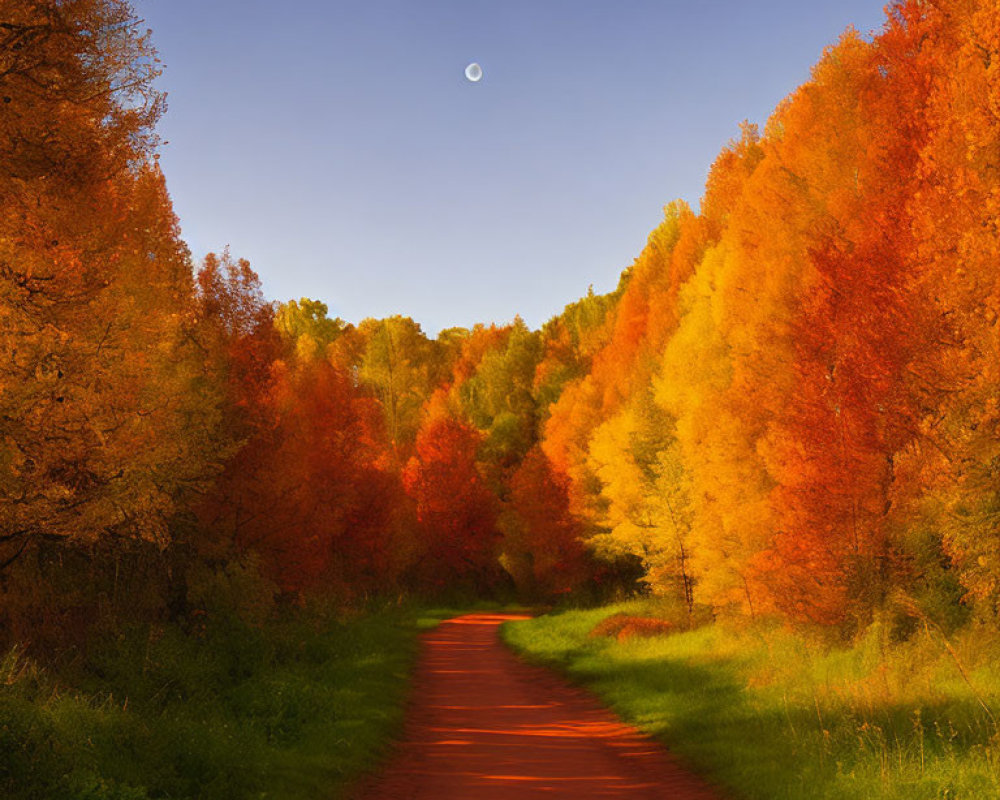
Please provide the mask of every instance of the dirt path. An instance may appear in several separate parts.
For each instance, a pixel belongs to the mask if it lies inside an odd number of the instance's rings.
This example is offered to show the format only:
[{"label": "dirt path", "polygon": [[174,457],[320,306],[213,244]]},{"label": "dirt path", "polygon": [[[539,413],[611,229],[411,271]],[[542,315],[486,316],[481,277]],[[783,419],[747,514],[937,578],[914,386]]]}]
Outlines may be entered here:
[{"label": "dirt path", "polygon": [[499,625],[515,615],[475,614],[449,620],[425,636],[423,653],[415,675],[414,698],[400,750],[385,772],[370,782],[359,795],[364,800],[503,800],[518,798],[655,798],[659,800],[719,800],[720,795],[691,773],[679,767],[662,747],[621,723],[587,693],[571,686],[548,670],[521,662],[499,640]]}]

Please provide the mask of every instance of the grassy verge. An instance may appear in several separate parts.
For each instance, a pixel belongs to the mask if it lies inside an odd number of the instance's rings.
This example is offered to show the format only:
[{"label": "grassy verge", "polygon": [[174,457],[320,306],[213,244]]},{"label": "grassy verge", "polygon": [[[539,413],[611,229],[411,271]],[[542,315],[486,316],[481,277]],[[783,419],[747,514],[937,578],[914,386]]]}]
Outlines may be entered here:
[{"label": "grassy verge", "polygon": [[991,708],[1000,708],[1000,644],[994,631],[966,630],[947,645],[931,630],[900,643],[890,643],[885,630],[875,627],[852,648],[833,648],[778,628],[734,629],[720,624],[671,635],[623,641],[588,635],[599,621],[615,612],[655,616],[655,604],[636,602],[593,610],[564,612],[504,626],[506,642],[530,658],[561,668],[573,679],[592,688],[623,717],[665,742],[691,765],[741,797],[765,800],[849,799],[868,800],[976,799],[1000,796],[1000,733]]},{"label": "grassy verge", "polygon": [[146,798],[209,798],[216,800],[335,798],[361,773],[375,764],[399,725],[419,631],[454,613],[450,608],[427,611],[392,610],[351,618],[301,613],[282,621],[253,627],[233,620],[216,621],[192,631],[169,626],[136,630],[97,647],[86,657],[57,670],[39,668],[14,650],[0,660],[0,795],[11,800],[142,800]]}]

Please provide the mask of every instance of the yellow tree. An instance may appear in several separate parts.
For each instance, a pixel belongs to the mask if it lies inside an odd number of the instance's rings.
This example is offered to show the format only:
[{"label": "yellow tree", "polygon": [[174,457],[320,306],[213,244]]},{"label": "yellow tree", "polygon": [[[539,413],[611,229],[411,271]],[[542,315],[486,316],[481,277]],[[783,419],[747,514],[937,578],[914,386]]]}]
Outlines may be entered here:
[{"label": "yellow tree", "polygon": [[630,554],[641,561],[647,582],[654,592],[681,599],[690,620],[694,610],[694,581],[691,573],[689,536],[692,524],[689,484],[673,434],[673,420],[655,405],[648,390],[636,396],[628,406],[597,428],[590,442],[589,457],[591,468],[601,482],[602,516],[597,520],[604,531],[591,537],[589,543],[598,555],[614,558]]},{"label": "yellow tree", "polygon": [[[756,129],[744,125],[741,138],[725,149],[711,171],[702,210],[708,227],[723,237],[720,242],[705,249],[693,273],[678,293],[678,328],[664,348],[654,386],[656,401],[676,420],[677,454],[690,481],[691,529],[689,536],[692,573],[696,582],[696,599],[714,607],[755,614],[762,602],[761,586],[756,585],[750,565],[754,557],[766,547],[771,526],[769,496],[772,485],[755,447],[763,425],[760,409],[749,394],[756,386],[736,383],[741,364],[756,357],[753,349],[733,347],[730,310],[734,302],[750,309],[765,296],[753,293],[733,281],[740,245],[733,235],[740,231],[745,197],[762,167],[763,152]],[[772,308],[760,315],[766,319],[777,310]]]}]

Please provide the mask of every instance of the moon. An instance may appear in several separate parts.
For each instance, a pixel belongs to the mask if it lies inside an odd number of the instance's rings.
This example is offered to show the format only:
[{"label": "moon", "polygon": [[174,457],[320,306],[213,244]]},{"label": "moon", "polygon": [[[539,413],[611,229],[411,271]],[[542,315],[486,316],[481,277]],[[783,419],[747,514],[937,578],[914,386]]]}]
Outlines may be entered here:
[{"label": "moon", "polygon": [[483,76],[483,71],[480,65],[476,62],[471,62],[465,69],[465,77],[471,82],[477,82],[481,80]]}]

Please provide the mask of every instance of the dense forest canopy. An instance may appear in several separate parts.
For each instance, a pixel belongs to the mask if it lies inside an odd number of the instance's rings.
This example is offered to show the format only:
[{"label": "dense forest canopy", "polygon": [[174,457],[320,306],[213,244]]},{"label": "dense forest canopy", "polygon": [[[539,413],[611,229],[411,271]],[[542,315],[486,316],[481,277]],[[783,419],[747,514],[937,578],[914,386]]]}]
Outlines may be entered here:
[{"label": "dense forest canopy", "polygon": [[251,265],[226,251],[193,265],[157,165],[155,125],[165,106],[153,86],[158,64],[148,37],[126,0],[0,0],[0,615],[6,637],[45,648],[126,619],[189,618],[223,602],[245,616],[320,595],[348,604],[378,595],[517,595],[530,601],[646,590],[672,599],[689,622],[712,615],[772,616],[849,635],[881,614],[904,632],[918,621],[953,629],[973,616],[996,623],[1000,600],[1000,7],[998,0],[896,0],[873,39],[848,30],[761,130],[745,124],[712,166],[700,210],[674,201],[614,293],[585,295],[537,331],[520,322],[446,330],[431,339],[407,316],[345,324],[313,298],[277,304],[264,297]]}]

